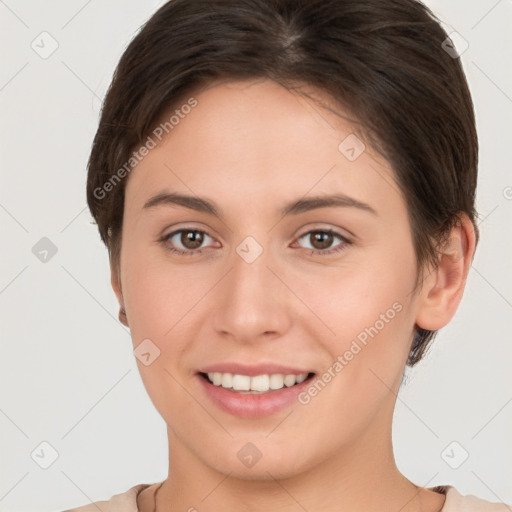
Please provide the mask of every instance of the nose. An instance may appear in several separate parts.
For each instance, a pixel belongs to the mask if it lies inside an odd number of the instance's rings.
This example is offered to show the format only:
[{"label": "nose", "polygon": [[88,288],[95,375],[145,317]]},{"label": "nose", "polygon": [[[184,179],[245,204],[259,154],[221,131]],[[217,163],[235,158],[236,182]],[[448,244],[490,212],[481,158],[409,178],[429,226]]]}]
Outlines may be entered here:
[{"label": "nose", "polygon": [[219,335],[231,338],[240,343],[256,343],[266,338],[277,338],[281,336],[290,328],[292,315],[290,309],[293,305],[290,296],[290,292],[278,276],[281,273],[273,261],[269,251],[265,251],[251,262],[251,258],[246,258],[243,252],[234,254],[231,269],[218,286],[215,298],[214,327]]}]

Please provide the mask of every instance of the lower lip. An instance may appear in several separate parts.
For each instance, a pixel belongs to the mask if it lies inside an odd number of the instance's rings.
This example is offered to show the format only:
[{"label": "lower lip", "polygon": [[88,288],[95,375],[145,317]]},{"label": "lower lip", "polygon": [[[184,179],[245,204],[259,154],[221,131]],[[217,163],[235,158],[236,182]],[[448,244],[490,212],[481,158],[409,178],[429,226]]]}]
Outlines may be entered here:
[{"label": "lower lip", "polygon": [[301,383],[293,386],[258,394],[246,394],[234,391],[218,386],[213,385],[210,381],[198,374],[197,375],[206,394],[220,409],[231,414],[239,417],[252,418],[259,418],[269,416],[283,409],[297,400],[297,396],[308,387],[314,376],[308,378]]}]

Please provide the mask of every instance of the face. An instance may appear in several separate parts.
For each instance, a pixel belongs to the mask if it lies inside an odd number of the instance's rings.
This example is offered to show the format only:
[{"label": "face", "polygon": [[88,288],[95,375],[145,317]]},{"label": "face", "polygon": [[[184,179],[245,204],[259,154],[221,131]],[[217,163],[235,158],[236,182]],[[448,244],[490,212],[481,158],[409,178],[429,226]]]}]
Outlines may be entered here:
[{"label": "face", "polygon": [[195,107],[181,109],[178,123],[131,172],[126,188],[119,281],[115,287],[125,307],[136,353],[146,354],[137,362],[149,396],[167,424],[173,451],[205,467],[244,478],[291,476],[333,459],[372,435],[373,443],[390,432],[392,409],[405,364],[419,307],[413,291],[417,269],[407,210],[389,164],[356,137],[353,125],[313,102],[270,81],[250,81],[216,85],[195,95]]}]

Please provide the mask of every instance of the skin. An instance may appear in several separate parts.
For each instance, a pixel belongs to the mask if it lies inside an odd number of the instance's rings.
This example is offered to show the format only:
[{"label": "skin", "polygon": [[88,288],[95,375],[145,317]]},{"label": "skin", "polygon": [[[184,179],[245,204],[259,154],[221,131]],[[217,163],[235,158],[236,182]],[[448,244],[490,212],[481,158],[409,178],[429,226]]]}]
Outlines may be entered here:
[{"label": "skin", "polygon": [[[391,440],[392,416],[415,325],[436,331],[450,321],[461,299],[476,243],[471,221],[463,214],[461,226],[453,229],[437,270],[428,269],[420,290],[413,291],[417,269],[406,204],[397,187],[389,164],[369,147],[352,163],[337,147],[355,129],[348,121],[269,80],[219,83],[193,96],[199,103],[130,173],[126,190],[120,265],[111,264],[113,288],[125,312],[119,319],[130,328],[134,346],[149,337],[161,353],[148,367],[137,361],[147,393],[167,424],[169,447],[169,475],[158,493],[157,510],[242,511],[323,511],[328,510],[439,511],[445,496],[414,485],[396,469]],[[322,374],[365,328],[371,326],[397,301],[402,309],[306,406],[297,402],[269,417],[254,419],[240,418],[220,410],[205,396],[195,372],[203,365],[230,361],[283,363]],[[351,207],[329,207],[282,217],[276,212],[290,200],[337,192],[370,204],[377,214]],[[223,219],[174,204],[144,209],[146,201],[164,190],[209,198],[225,213]],[[183,256],[170,252],[169,248],[194,251],[197,246],[178,235],[162,243],[161,237],[181,228],[206,231],[199,254]],[[352,242],[337,254],[312,254],[311,248],[324,252],[344,244],[337,236],[324,245],[308,232],[329,227]],[[236,253],[236,247],[249,235],[265,250],[250,265]],[[263,454],[258,463],[248,469],[236,454],[249,441]],[[156,483],[138,495],[139,509],[144,512],[152,511]],[[328,102],[320,91],[309,91]]]}]

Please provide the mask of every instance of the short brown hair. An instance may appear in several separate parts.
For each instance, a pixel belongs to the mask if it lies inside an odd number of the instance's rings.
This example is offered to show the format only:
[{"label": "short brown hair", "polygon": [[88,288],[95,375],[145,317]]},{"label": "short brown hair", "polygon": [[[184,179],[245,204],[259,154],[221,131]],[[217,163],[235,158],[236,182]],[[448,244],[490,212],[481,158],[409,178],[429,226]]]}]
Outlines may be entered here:
[{"label": "short brown hair", "polygon": [[[143,26],[121,57],[103,104],[100,120],[88,163],[87,202],[116,269],[119,263],[126,177],[118,183],[112,181],[135,149],[144,142],[156,123],[186,95],[217,80],[270,79],[288,88],[300,91],[300,84],[312,86],[326,92],[344,112],[353,116],[367,142],[389,161],[407,204],[418,268],[438,264],[438,248],[464,211],[471,219],[477,236],[475,197],[477,177],[478,144],[472,100],[460,60],[445,50],[447,35],[434,14],[417,0],[222,0],[171,0],[160,8]],[[411,367],[420,360],[437,331],[425,331],[417,326],[407,364]]]}]

